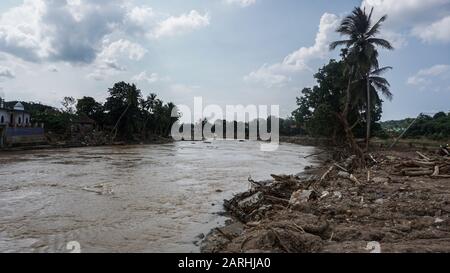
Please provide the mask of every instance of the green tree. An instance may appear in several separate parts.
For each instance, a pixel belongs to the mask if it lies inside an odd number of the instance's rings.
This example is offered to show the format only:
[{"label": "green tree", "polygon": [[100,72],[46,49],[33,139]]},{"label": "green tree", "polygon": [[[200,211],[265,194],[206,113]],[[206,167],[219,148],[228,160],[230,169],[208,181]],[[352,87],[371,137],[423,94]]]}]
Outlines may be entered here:
[{"label": "green tree", "polygon": [[85,96],[84,98],[78,99],[76,106],[76,111],[77,115],[81,116],[82,115],[86,116],[92,119],[98,124],[103,124],[104,122],[104,109],[103,105],[95,100],[94,98]]},{"label": "green tree", "polygon": [[[387,100],[392,100],[393,96],[390,90],[390,83],[384,78],[380,76],[387,71],[392,69],[392,67],[384,67],[378,69],[372,70],[369,75],[369,80],[365,77],[360,78],[352,83],[352,104],[362,106],[361,112],[364,111],[366,119],[366,129],[367,127],[367,123],[370,123],[369,127],[371,128],[376,124],[374,124],[380,117],[373,116],[378,113],[376,112],[381,112],[376,108],[381,108],[382,102],[384,102],[380,99],[379,94],[382,94]],[[367,82],[369,82],[369,91],[370,99],[367,98],[368,92],[361,92],[361,90],[365,90],[367,86]],[[370,107],[367,107],[367,103],[371,103]],[[368,114],[367,111],[372,112]]]},{"label": "green tree", "polygon": [[109,124],[114,124],[114,135],[119,135],[127,140],[132,140],[134,133],[138,132],[139,126],[141,122],[141,111],[139,103],[142,97],[141,92],[134,84],[130,84],[123,82],[119,82],[109,89],[109,96],[106,101],[105,106],[105,110],[108,114]]},{"label": "green tree", "polygon": [[[381,47],[389,50],[393,49],[392,45],[386,40],[377,37],[383,22],[387,19],[386,15],[381,17],[375,24],[372,24],[373,7],[369,14],[364,10],[358,7],[353,10],[352,14],[344,18],[337,30],[341,35],[347,36],[347,39],[333,42],[330,46],[331,50],[343,45],[348,49],[347,61],[351,70],[349,83],[353,81],[351,78],[358,74],[360,78],[366,79],[366,97],[367,101],[366,120],[371,121],[371,106],[373,105],[370,100],[371,98],[370,91],[371,93],[370,73],[372,68],[379,69],[377,47]],[[366,148],[368,149],[370,140],[371,122],[367,122],[366,139]]]}]

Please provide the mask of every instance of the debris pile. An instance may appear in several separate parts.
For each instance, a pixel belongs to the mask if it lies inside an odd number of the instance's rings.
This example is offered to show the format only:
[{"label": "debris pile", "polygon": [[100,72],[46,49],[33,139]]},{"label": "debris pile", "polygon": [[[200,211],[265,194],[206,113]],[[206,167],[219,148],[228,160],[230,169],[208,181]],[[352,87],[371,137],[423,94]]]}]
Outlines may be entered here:
[{"label": "debris pile", "polygon": [[[435,156],[433,157],[427,156],[419,152],[416,152],[420,158],[415,160],[408,160],[395,165],[395,169],[397,170],[397,174],[407,176],[430,176],[433,178],[450,178],[450,156]],[[444,149],[442,147],[442,152]]]},{"label": "debris pile", "polygon": [[407,152],[392,152],[368,155],[369,166],[365,169],[354,168],[356,157],[352,156],[338,162],[329,159],[326,166],[309,170],[305,173],[297,175],[272,175],[273,180],[261,182],[249,180],[252,186],[250,190],[224,202],[225,210],[235,219],[232,223],[233,232],[228,232],[228,227],[215,229],[202,244],[202,252],[371,252],[375,243],[380,246],[382,252],[450,252],[450,157],[439,153],[431,155]]}]

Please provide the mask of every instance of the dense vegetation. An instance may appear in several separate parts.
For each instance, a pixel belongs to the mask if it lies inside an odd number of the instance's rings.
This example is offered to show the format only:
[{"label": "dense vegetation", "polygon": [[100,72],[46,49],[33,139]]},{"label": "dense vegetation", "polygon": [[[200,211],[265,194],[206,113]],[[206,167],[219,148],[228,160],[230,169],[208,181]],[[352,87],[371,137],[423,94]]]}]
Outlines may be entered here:
[{"label": "dense vegetation", "polygon": [[351,15],[344,18],[336,31],[347,38],[330,44],[330,49],[334,49],[340,46],[345,46],[341,51],[341,61],[332,60],[326,65],[314,76],[318,84],[312,88],[306,88],[302,90],[302,96],[297,99],[298,109],[293,112],[293,116],[299,125],[313,135],[319,135],[331,137],[336,140],[345,140],[352,152],[362,159],[365,154],[356,141],[354,136],[366,136],[366,151],[369,147],[370,137],[380,129],[377,123],[380,119],[382,111],[382,101],[379,95],[383,95],[386,99],[392,99],[389,82],[381,76],[392,67],[380,67],[378,57],[378,48],[393,49],[389,42],[377,37],[383,22],[388,18],[384,16],[373,24],[372,19],[373,10],[368,13],[360,8],[355,8]]},{"label": "dense vegetation", "polygon": [[415,119],[411,118],[406,119],[398,121],[388,121],[381,124],[383,128],[389,135],[394,137],[398,136],[412,124],[412,126],[408,130],[405,135],[405,137],[410,138],[426,138],[436,140],[450,140],[450,113],[439,112],[433,116],[425,115],[424,114],[420,115],[418,119],[414,122]]},{"label": "dense vegetation", "polygon": [[[345,91],[347,83],[345,78],[343,77],[345,69],[345,61],[330,60],[330,62],[322,68],[314,76],[318,84],[311,88],[305,88],[301,91],[302,95],[296,99],[299,107],[291,114],[299,127],[304,128],[309,136],[318,136],[331,138],[336,142],[345,141],[345,133],[342,125],[339,120],[339,114],[343,105],[342,100],[345,96]],[[366,107],[365,100],[363,100],[355,94],[348,115],[348,120],[351,129],[356,137],[365,137],[366,121]],[[382,109],[382,101],[376,92],[374,91],[372,101],[373,105],[371,119],[371,136],[383,134],[380,124],[377,122],[381,119]],[[358,88],[350,90],[356,93]]]},{"label": "dense vegetation", "polygon": [[[32,123],[44,123],[46,130],[56,133],[63,134],[70,130],[71,126],[78,121],[87,119],[95,122],[95,126],[99,129],[112,133],[113,139],[117,138],[125,140],[144,140],[153,135],[165,137],[169,136],[172,124],[179,119],[171,116],[172,112],[175,108],[174,103],[165,103],[154,94],[151,94],[144,98],[141,91],[134,84],[130,84],[123,82],[119,82],[108,90],[109,95],[104,103],[97,102],[93,97],[85,97],[78,99],[66,96],[62,102],[62,108],[60,109],[36,103],[27,103],[23,102],[26,110],[32,114]],[[11,108],[18,102],[9,102],[5,105]]]}]

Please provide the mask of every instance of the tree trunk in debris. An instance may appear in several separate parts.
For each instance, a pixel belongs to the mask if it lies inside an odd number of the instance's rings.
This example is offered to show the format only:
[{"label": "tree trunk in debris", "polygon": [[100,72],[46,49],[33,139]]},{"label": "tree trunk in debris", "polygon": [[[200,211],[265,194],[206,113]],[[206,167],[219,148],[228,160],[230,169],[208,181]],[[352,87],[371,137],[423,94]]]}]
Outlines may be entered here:
[{"label": "tree trunk in debris", "polygon": [[351,105],[351,91],[350,93],[351,87],[352,78],[351,76],[353,73],[354,68],[352,66],[350,75],[346,92],[346,97],[345,102],[344,109],[342,113],[337,114],[338,119],[343,127],[348,143],[352,152],[353,153],[357,156],[360,162],[360,165],[363,165],[364,159],[364,154],[363,152],[357,143],[355,139],[351,128],[348,121],[348,115]]},{"label": "tree trunk in debris", "polygon": [[369,75],[368,73],[366,77],[367,87],[367,104],[366,115],[367,119],[366,138],[366,150],[368,151],[369,149],[371,133],[371,119],[372,121],[371,114],[371,107],[370,88],[370,80]]},{"label": "tree trunk in debris", "polygon": [[347,140],[352,153],[357,156],[362,165],[363,162],[364,156],[364,153],[356,141],[352,131],[348,123],[348,119],[341,115],[338,115],[338,119],[340,120],[341,124],[343,127],[346,137]]}]

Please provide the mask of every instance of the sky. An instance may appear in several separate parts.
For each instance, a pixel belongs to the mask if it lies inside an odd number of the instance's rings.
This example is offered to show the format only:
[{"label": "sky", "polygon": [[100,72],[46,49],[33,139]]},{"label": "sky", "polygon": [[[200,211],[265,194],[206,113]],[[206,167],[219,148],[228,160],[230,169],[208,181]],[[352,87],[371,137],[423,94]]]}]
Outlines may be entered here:
[{"label": "sky", "polygon": [[433,113],[450,110],[450,0],[344,0],[340,1],[308,0],[95,0],[1,0],[0,5],[0,96],[8,100],[36,101],[59,107],[63,97],[70,96],[77,98],[88,95],[104,102],[108,90],[115,82],[124,81],[136,84],[143,94],[156,93],[162,100],[192,106],[195,97],[202,97],[204,105],[280,105],[280,116],[288,116],[296,107],[296,98],[304,87],[315,85],[313,74],[331,58],[338,58],[338,50],[330,53],[328,46],[330,42],[340,38],[335,31],[340,21],[356,6],[374,8],[374,18],[389,15],[380,36],[392,41],[395,51],[380,50],[380,64],[395,68],[384,76],[390,81],[394,99],[384,104],[383,121],[416,116],[420,113]]}]

